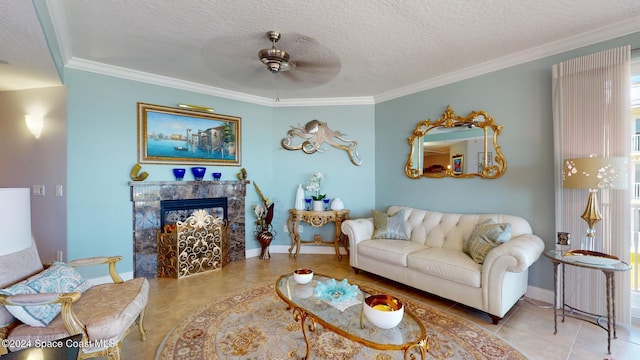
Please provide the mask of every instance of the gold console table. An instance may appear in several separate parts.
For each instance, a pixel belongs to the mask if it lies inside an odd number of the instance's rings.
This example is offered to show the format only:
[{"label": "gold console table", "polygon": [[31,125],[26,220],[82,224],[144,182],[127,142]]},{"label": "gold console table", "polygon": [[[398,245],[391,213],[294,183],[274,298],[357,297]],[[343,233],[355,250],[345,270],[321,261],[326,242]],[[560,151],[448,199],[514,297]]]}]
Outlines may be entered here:
[{"label": "gold console table", "polygon": [[[296,250],[293,258],[297,258],[301,245],[305,244],[334,246],[337,257],[340,260],[342,256],[339,250],[339,244],[342,239],[343,245],[348,255],[349,251],[347,244],[347,238],[342,234],[341,227],[342,221],[349,219],[349,214],[350,210],[345,209],[341,210],[336,210],[314,211],[290,209],[287,224],[291,239],[291,246],[289,250],[290,255],[295,246]],[[313,227],[320,228],[329,223],[335,223],[335,236],[332,242],[323,242],[320,235],[314,236],[314,240],[305,241],[300,239],[298,229],[301,221],[307,223]]]}]

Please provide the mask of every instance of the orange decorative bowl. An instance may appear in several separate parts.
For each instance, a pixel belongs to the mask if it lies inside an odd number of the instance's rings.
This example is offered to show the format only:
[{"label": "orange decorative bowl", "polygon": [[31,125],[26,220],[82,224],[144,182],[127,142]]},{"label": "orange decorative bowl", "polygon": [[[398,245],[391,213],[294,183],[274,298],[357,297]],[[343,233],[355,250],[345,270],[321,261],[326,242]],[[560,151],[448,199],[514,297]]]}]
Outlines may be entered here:
[{"label": "orange decorative bowl", "polygon": [[364,313],[368,320],[376,326],[385,329],[390,329],[398,325],[402,320],[404,312],[404,306],[400,300],[390,295],[373,295],[365,298]]}]

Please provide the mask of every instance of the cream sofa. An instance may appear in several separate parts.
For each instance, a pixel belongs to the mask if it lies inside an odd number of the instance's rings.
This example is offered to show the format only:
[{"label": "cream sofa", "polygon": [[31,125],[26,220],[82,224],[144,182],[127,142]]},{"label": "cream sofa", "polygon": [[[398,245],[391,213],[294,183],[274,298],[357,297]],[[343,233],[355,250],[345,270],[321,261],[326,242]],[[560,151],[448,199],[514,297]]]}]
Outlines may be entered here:
[{"label": "cream sofa", "polygon": [[[446,213],[391,205],[386,214],[390,216],[404,210],[404,227],[408,240],[372,239],[374,228],[373,217],[343,221],[341,229],[348,236],[350,243],[350,264],[356,272],[363,270],[489,313],[495,325],[526,292],[528,283],[528,269],[540,256],[544,249],[544,242],[532,232],[530,224],[522,217],[500,214],[466,214]],[[488,252],[482,264],[476,263],[464,250],[465,240],[469,239],[477,225],[491,223],[510,224],[510,238]]]}]

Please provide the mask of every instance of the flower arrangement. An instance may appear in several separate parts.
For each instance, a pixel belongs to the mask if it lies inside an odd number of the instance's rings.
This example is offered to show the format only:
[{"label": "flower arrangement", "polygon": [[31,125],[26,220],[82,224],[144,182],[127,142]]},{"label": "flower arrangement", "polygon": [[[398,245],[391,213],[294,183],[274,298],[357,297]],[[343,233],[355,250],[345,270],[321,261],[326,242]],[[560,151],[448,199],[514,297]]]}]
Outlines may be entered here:
[{"label": "flower arrangement", "polygon": [[256,216],[257,217],[256,224],[261,230],[268,230],[271,225],[274,213],[274,204],[270,198],[265,196],[260,189],[256,182],[254,180],[254,186],[261,200],[261,203],[253,206],[253,209]]},{"label": "flower arrangement", "polygon": [[309,182],[306,186],[306,190],[316,192],[314,193],[316,194],[311,196],[313,200],[318,201],[324,199],[326,196],[326,194],[320,194],[320,184],[323,180],[324,182],[324,177],[322,173],[321,172],[317,172],[311,177]]}]

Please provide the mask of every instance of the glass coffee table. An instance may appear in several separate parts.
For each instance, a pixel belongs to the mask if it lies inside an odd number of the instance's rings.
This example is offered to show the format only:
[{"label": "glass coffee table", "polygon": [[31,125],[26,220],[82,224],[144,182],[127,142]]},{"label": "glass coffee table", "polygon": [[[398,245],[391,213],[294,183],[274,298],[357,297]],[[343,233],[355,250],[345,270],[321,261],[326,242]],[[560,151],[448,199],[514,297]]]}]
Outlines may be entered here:
[{"label": "glass coffee table", "polygon": [[306,354],[304,359],[309,359],[309,345],[307,331],[315,331],[317,322],[325,328],[346,338],[372,348],[380,350],[404,350],[404,359],[416,359],[415,353],[419,353],[423,360],[428,350],[428,341],[424,327],[405,306],[403,319],[396,327],[389,329],[378,328],[370,322],[364,315],[364,299],[370,295],[358,288],[356,297],[347,301],[333,302],[318,298],[315,294],[315,288],[320,283],[325,284],[333,278],[315,273],[311,282],[303,285],[296,283],[293,278],[293,272],[279,277],[276,283],[276,292],[287,304],[295,320],[300,323],[306,345]]}]

